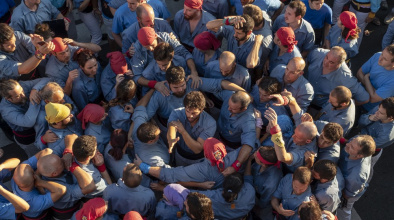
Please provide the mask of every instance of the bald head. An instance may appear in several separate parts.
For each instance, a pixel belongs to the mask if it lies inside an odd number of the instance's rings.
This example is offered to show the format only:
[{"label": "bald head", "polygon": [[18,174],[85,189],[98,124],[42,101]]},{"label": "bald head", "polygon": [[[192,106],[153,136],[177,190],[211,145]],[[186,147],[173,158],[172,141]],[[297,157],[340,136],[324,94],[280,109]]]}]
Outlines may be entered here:
[{"label": "bald head", "polygon": [[240,103],[241,105],[240,104],[241,109],[246,109],[249,105],[251,101],[251,98],[249,94],[243,91],[236,91],[231,97],[231,101],[234,103]]},{"label": "bald head", "polygon": [[295,57],[289,61],[289,63],[293,63],[296,67],[296,70],[299,71],[303,71],[305,67],[306,64],[305,63],[304,59],[301,57]]},{"label": "bald head", "polygon": [[307,139],[311,140],[316,137],[317,133],[317,129],[314,123],[312,122],[304,122],[300,124],[297,127],[301,133],[303,133]]},{"label": "bald head", "polygon": [[141,171],[138,166],[132,163],[130,163],[124,167],[123,172],[122,180],[123,180],[125,185],[131,188],[135,188],[135,187],[139,186],[142,180],[142,175]]},{"label": "bald head", "polygon": [[139,5],[136,10],[137,19],[141,27],[153,27],[154,25],[154,21],[155,15],[152,6],[146,3],[142,3],[144,4]]},{"label": "bald head", "polygon": [[64,166],[63,162],[59,156],[52,154],[51,154],[40,158],[37,163],[37,168],[40,174],[47,177],[55,177],[59,175],[63,172],[64,168]]},{"label": "bald head", "polygon": [[50,102],[55,103],[62,103],[62,101],[64,97],[64,93],[62,88],[58,83],[54,82],[50,82],[42,88],[40,92],[40,95],[43,100],[45,100],[46,103]]},{"label": "bald head", "polygon": [[15,182],[19,187],[20,188],[27,188],[34,187],[34,171],[29,164],[20,164],[15,170],[13,177],[13,178]]},{"label": "bald head", "polygon": [[236,58],[234,54],[232,52],[228,51],[224,51],[221,55],[219,59],[220,63],[222,63],[227,66],[231,65],[235,62]]},{"label": "bald head", "polygon": [[342,47],[338,46],[333,46],[335,47],[332,47],[330,51],[334,56],[338,58],[339,63],[343,63],[347,58],[347,56],[346,52]]}]

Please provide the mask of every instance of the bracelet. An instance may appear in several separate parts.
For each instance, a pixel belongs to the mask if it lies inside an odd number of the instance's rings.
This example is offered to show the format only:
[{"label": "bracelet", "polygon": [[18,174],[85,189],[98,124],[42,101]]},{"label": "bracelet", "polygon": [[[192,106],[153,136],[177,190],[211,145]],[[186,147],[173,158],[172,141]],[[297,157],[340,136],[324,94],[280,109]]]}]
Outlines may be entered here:
[{"label": "bracelet", "polygon": [[40,139],[41,141],[44,145],[47,145],[47,141],[46,143],[43,139],[43,137],[42,135]]},{"label": "bracelet", "polygon": [[241,167],[242,164],[237,160],[231,165],[237,172],[238,172]]},{"label": "bracelet", "polygon": [[71,173],[73,173],[77,167],[81,167],[75,162],[73,162],[69,169]]},{"label": "bracelet", "polygon": [[37,51],[36,49],[35,56],[38,60],[42,60],[46,58],[45,57],[46,55],[41,53],[38,49]]},{"label": "bracelet", "polygon": [[98,169],[100,173],[104,172],[106,169],[105,163],[101,164],[103,165],[97,166],[97,170]]},{"label": "bracelet", "polygon": [[275,125],[277,126],[272,127],[270,130],[271,135],[277,134],[277,133],[281,132],[281,127],[280,129],[279,125]]},{"label": "bracelet", "polygon": [[70,23],[72,21],[68,18],[66,17],[62,18]]},{"label": "bracelet", "polygon": [[279,147],[284,148],[285,144],[284,146],[284,142],[282,138],[282,134],[280,133],[275,133],[277,134],[273,134],[271,137],[271,141],[276,145]]},{"label": "bracelet", "polygon": [[257,127],[261,129],[263,125],[263,121],[262,118],[256,118],[256,127]]},{"label": "bracelet", "polygon": [[145,163],[141,163],[139,166],[139,167],[142,172],[142,173],[147,174],[149,174],[149,170],[151,166]]},{"label": "bracelet", "polygon": [[148,87],[154,89],[155,86],[157,82],[156,80],[150,80],[148,84]]},{"label": "bracelet", "polygon": [[72,156],[73,154],[73,153],[71,149],[65,149],[63,153],[63,155],[70,153]]}]

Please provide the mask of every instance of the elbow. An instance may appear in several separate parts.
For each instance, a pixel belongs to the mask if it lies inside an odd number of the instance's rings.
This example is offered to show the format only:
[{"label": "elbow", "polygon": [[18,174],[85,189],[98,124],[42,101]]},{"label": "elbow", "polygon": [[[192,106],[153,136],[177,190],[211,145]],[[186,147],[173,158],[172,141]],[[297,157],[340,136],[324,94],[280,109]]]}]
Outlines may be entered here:
[{"label": "elbow", "polygon": [[62,197],[67,191],[67,190],[66,186],[63,185],[57,189],[57,194],[61,195]]},{"label": "elbow", "polygon": [[382,99],[375,94],[373,94],[372,96],[371,94],[369,101],[370,103],[374,103],[382,101]]},{"label": "elbow", "polygon": [[84,188],[82,190],[83,194],[89,194],[95,191],[96,190],[96,186],[93,180],[92,181],[92,182]]},{"label": "elbow", "polygon": [[25,212],[29,210],[30,209],[30,205],[26,202],[23,203],[26,203],[22,205],[24,206],[15,207],[15,213],[17,213],[17,214]]},{"label": "elbow", "polygon": [[250,62],[245,66],[249,69],[252,69],[256,67],[257,66],[257,62]]}]

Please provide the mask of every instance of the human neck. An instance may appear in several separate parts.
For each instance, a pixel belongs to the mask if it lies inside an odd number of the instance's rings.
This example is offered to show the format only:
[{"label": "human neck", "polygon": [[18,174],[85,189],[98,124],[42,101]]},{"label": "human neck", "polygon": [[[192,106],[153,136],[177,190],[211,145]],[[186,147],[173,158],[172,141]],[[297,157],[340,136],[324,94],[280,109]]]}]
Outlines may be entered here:
[{"label": "human neck", "polygon": [[24,1],[25,4],[30,10],[35,11],[37,10],[38,6],[39,5],[28,3],[30,2]]},{"label": "human neck", "polygon": [[294,30],[298,29],[300,27],[302,19],[298,20],[294,22],[288,24],[288,26],[292,28]]}]

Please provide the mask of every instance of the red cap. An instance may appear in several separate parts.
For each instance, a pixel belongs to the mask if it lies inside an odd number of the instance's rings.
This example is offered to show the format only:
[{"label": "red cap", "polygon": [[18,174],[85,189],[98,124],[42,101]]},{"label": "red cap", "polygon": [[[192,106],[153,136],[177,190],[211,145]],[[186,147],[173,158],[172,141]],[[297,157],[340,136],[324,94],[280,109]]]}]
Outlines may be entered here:
[{"label": "red cap", "polygon": [[143,220],[143,219],[139,213],[135,211],[128,211],[130,212],[126,213],[123,219],[124,220]]},{"label": "red cap", "polygon": [[186,0],[184,1],[184,5],[185,5],[190,8],[195,9],[202,10],[203,1],[201,0]]},{"label": "red cap", "polygon": [[88,122],[97,123],[103,118],[105,113],[105,109],[101,106],[96,104],[89,103],[91,104],[87,104],[84,108],[77,116],[78,120],[80,120],[82,123],[82,127],[85,131],[86,125]]},{"label": "red cap", "polygon": [[204,156],[211,161],[211,165],[214,166],[216,165],[219,171],[221,172],[225,169],[224,164],[224,158],[227,154],[227,152],[224,144],[218,140],[214,138],[209,138],[207,139],[206,139],[203,146],[204,146]]},{"label": "red cap", "polygon": [[220,41],[211,33],[207,31],[204,31],[196,36],[194,39],[194,43],[195,47],[201,50],[217,50],[221,45],[221,41]]},{"label": "red cap", "polygon": [[59,37],[56,37],[52,39],[52,42],[55,46],[55,50],[54,48],[53,52],[59,52],[63,51],[68,47],[67,45],[63,43],[63,39]]},{"label": "red cap", "polygon": [[140,43],[144,46],[148,46],[151,45],[156,38],[156,33],[154,29],[150,27],[144,27],[140,29],[138,33],[138,39]]},{"label": "red cap", "polygon": [[345,11],[340,14],[340,18],[341,22],[345,27],[349,29],[349,31],[345,39],[345,42],[348,43],[349,43],[347,40],[350,35],[354,36],[357,32],[356,31],[358,21],[356,16],[353,12],[347,11]]},{"label": "red cap", "polygon": [[293,30],[289,27],[281,27],[276,33],[278,37],[282,44],[283,45],[288,47],[288,48],[287,52],[290,53],[293,51],[294,47],[298,42],[295,39],[295,35]]},{"label": "red cap", "polygon": [[99,217],[103,216],[107,208],[105,203],[104,199],[100,198],[95,198],[91,199],[83,205],[83,207],[78,211],[77,212],[75,216],[77,220],[94,220],[98,218]]},{"label": "red cap", "polygon": [[116,75],[120,74],[124,74],[127,72],[128,68],[126,60],[123,54],[119,51],[115,51],[107,54],[107,58],[111,59],[110,60],[110,66],[113,71]]}]

